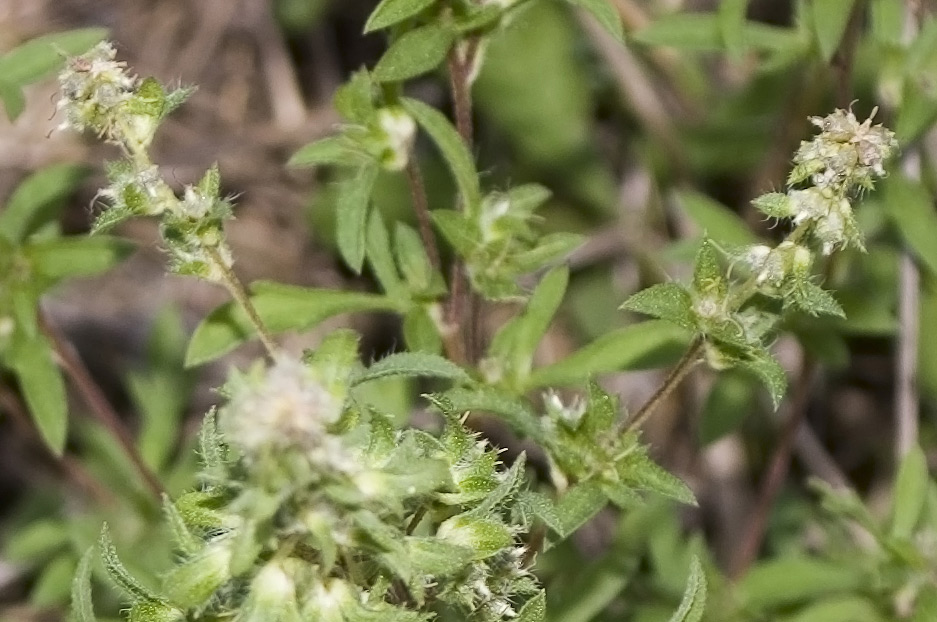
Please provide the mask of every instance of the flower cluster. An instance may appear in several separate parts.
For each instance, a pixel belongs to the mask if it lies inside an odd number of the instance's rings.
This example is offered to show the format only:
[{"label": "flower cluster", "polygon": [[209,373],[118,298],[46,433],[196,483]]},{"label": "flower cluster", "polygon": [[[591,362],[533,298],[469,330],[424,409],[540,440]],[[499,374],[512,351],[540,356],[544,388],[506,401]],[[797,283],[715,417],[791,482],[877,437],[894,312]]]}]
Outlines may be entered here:
[{"label": "flower cluster", "polygon": [[128,158],[108,165],[109,186],[99,191],[97,197],[105,199],[110,206],[96,219],[93,231],[102,231],[132,216],[158,216],[161,220],[161,234],[171,257],[171,268],[177,273],[194,275],[217,282],[226,282],[233,260],[224,239],[223,222],[231,216],[231,205],[219,195],[220,183],[217,168],[210,169],[198,184],[185,186],[180,199],[162,177],[157,166],[151,161],[148,150],[163,117],[183,102],[192,93],[191,89],[167,90],[153,78],[141,80],[128,72],[126,64],[116,60],[116,50],[110,42],[102,42],[84,55],[70,58],[59,77],[62,93],[58,106],[64,111],[66,118],[61,127],[80,131],[91,130],[111,142],[121,146]]}]

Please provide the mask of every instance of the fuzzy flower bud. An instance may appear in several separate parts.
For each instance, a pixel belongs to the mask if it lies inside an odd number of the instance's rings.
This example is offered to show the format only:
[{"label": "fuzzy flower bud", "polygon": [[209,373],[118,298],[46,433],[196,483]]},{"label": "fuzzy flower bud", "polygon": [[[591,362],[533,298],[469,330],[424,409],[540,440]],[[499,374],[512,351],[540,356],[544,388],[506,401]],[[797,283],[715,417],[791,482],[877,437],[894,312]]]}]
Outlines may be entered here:
[{"label": "fuzzy flower bud", "polygon": [[382,163],[387,170],[394,171],[403,170],[407,166],[410,151],[416,136],[416,124],[413,118],[400,108],[382,108],[377,114],[379,126],[384,136],[386,143],[382,158]]},{"label": "fuzzy flower bud", "polygon": [[242,622],[284,622],[288,620],[294,620],[298,618],[298,605],[296,599],[296,587],[293,579],[281,563],[272,562],[265,565],[257,574],[251,582],[249,599],[238,619]]},{"label": "fuzzy flower bud", "polygon": [[84,55],[69,59],[59,77],[63,93],[56,107],[65,111],[66,118],[60,129],[70,128],[80,131],[89,129],[113,139],[121,108],[132,98],[138,80],[126,72],[126,63],[116,61],[116,50],[112,43],[104,41],[98,44]]},{"label": "fuzzy flower bud", "polygon": [[341,414],[342,404],[322,386],[311,369],[298,360],[287,356],[280,356],[270,368],[255,367],[249,374],[234,377],[229,384],[230,400],[220,413],[219,422],[227,438],[250,459],[280,451],[292,450],[304,453],[312,462],[341,467],[347,460],[338,438],[327,433],[327,427],[336,422]]}]

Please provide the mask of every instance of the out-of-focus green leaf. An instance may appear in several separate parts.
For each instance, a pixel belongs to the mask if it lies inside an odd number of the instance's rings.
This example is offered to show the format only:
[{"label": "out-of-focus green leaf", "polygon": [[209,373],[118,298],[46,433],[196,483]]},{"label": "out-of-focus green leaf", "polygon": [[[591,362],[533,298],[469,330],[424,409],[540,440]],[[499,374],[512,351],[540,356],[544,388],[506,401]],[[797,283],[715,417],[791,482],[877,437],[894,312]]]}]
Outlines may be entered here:
[{"label": "out-of-focus green leaf", "polygon": [[890,0],[870,0],[870,15],[871,33],[880,42],[892,45],[900,44],[904,18],[904,8],[901,3]]},{"label": "out-of-focus green leaf", "polygon": [[868,599],[860,596],[845,595],[826,598],[810,604],[795,614],[782,619],[782,622],[829,622],[833,620],[848,620],[852,622],[887,622],[874,603]]},{"label": "out-of-focus green leaf", "polygon": [[745,50],[744,29],[748,0],[723,0],[718,6],[718,24],[723,43],[728,53],[738,59]]},{"label": "out-of-focus green leaf", "polygon": [[34,563],[50,556],[69,544],[69,533],[65,523],[50,519],[35,521],[9,534],[2,550],[3,558],[12,563],[21,564]]},{"label": "out-of-focus green leaf", "polygon": [[303,167],[323,165],[358,166],[367,164],[371,158],[362,151],[357,150],[344,136],[330,136],[305,145],[295,152],[288,161],[288,166]]},{"label": "out-of-focus green leaf", "polygon": [[29,594],[29,600],[31,605],[38,608],[49,608],[65,604],[68,600],[71,591],[72,581],[75,574],[77,561],[70,551],[59,556],[44,566]]},{"label": "out-of-focus green leaf", "polygon": [[572,4],[580,6],[591,13],[608,32],[620,42],[624,42],[624,33],[620,16],[613,3],[608,0],[566,0]]},{"label": "out-of-focus green leaf", "polygon": [[102,28],[84,28],[45,35],[29,40],[0,57],[0,75],[6,83],[21,86],[32,83],[51,75],[63,64],[66,57],[83,53],[107,36],[107,30]]},{"label": "out-of-focus green leaf", "polygon": [[[268,282],[259,282],[252,285],[252,300],[261,319],[269,330],[276,333],[292,330],[306,330],[330,317],[344,313],[364,311],[388,311],[401,310],[398,303],[385,296],[357,292],[297,287]],[[218,358],[253,336],[255,332],[247,316],[235,303],[227,303],[213,310],[195,330],[187,349],[185,363],[189,368]]]},{"label": "out-of-focus green leaf", "polygon": [[[597,214],[611,214],[616,203],[616,185],[608,165],[600,156],[592,137],[595,105],[588,69],[579,50],[580,35],[558,2],[535,2],[525,7],[504,31],[493,37],[487,49],[485,63],[473,90],[478,107],[485,117],[506,139],[517,158],[533,169],[534,178],[547,183]],[[548,66],[551,71],[540,71]]]},{"label": "out-of-focus green leaf", "polygon": [[406,80],[433,70],[445,59],[454,39],[454,32],[439,24],[429,24],[405,33],[392,44],[376,65],[373,71],[374,79],[381,82],[393,82]]},{"label": "out-of-focus green leaf", "polygon": [[754,407],[755,389],[751,380],[743,375],[729,371],[721,373],[717,378],[706,399],[700,416],[699,431],[700,442],[705,445],[713,442],[736,429],[746,416],[752,413]]},{"label": "out-of-focus green leaf", "polygon": [[616,371],[640,369],[665,365],[677,358],[689,341],[688,332],[666,321],[648,321],[613,331],[599,338],[556,363],[534,370],[527,382],[528,388],[556,385],[566,385],[575,384],[598,374]]},{"label": "out-of-focus green leaf", "polygon": [[[657,19],[646,27],[634,33],[632,37],[635,41],[647,45],[657,45],[673,47],[681,50],[707,52],[721,51],[724,45],[719,23],[719,17],[714,13],[675,13]],[[746,45],[756,49],[768,51],[787,51],[799,48],[802,44],[800,37],[796,30],[752,22],[746,22],[743,26],[743,40]]]},{"label": "out-of-focus green leaf", "polygon": [[11,365],[18,379],[31,415],[43,439],[51,450],[57,455],[61,455],[65,445],[67,429],[67,405],[64,381],[57,366],[50,346],[44,338],[38,336],[34,339],[21,339],[17,341],[11,353]]},{"label": "out-of-focus green leaf", "polygon": [[598,560],[592,560],[583,570],[572,577],[570,585],[561,587],[562,591],[556,597],[557,590],[551,590],[548,594],[550,598],[548,610],[548,619],[552,622],[588,622],[596,618],[622,591],[630,580],[630,560],[613,552]]},{"label": "out-of-focus green leaf", "polygon": [[64,202],[86,175],[87,169],[68,163],[47,167],[27,177],[16,189],[0,213],[0,234],[15,243],[21,242],[32,233],[56,217]]},{"label": "out-of-focus green leaf", "polygon": [[829,595],[853,592],[863,585],[864,578],[862,569],[852,565],[801,557],[790,556],[761,562],[750,570],[737,584],[737,594],[741,602],[748,606],[759,609],[766,609],[806,602]]},{"label": "out-of-focus green leaf", "polygon": [[607,505],[608,499],[599,483],[594,481],[587,481],[574,486],[561,495],[556,505],[556,511],[563,528],[562,535],[566,536],[574,532],[585,523],[590,520],[603,508]]},{"label": "out-of-focus green leaf", "polygon": [[721,243],[741,246],[755,243],[759,240],[740,216],[724,205],[701,193],[691,190],[685,190],[676,192],[677,202],[703,231],[706,236]]},{"label": "out-of-focus green leaf", "polygon": [[110,236],[99,235],[92,237],[72,237],[52,239],[31,244],[26,247],[25,254],[30,260],[37,273],[54,280],[72,277],[92,276],[111,269],[129,256],[135,249],[135,245],[127,240]]},{"label": "out-of-focus green leaf", "polygon": [[819,50],[824,61],[829,62],[838,48],[848,23],[855,0],[812,0],[807,4],[810,11],[812,31],[817,42]]},{"label": "out-of-focus green leaf", "polygon": [[911,250],[932,275],[937,275],[937,214],[933,207],[933,198],[924,186],[899,175],[891,175],[883,184],[881,190],[883,203],[892,221]]},{"label": "out-of-focus green leaf", "polygon": [[437,0],[382,0],[369,17],[365,25],[364,32],[368,33],[391,26],[417,14],[434,4]]},{"label": "out-of-focus green leaf", "polygon": [[542,590],[525,603],[515,619],[518,622],[543,622],[546,617],[546,593]]},{"label": "out-of-focus green leaf", "polygon": [[918,523],[925,503],[929,481],[929,476],[926,459],[923,450],[916,444],[901,461],[894,489],[894,498],[892,506],[891,527],[891,535],[897,538],[906,539],[910,537]]}]

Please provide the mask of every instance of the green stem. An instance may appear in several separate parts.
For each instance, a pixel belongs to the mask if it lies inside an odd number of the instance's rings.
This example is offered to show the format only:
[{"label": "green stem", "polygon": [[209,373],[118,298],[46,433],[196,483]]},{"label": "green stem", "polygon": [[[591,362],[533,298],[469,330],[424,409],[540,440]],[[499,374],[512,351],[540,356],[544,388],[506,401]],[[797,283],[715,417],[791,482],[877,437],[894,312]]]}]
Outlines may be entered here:
[{"label": "green stem", "polygon": [[272,357],[276,354],[278,348],[273,339],[271,334],[264,324],[243,285],[231,268],[226,264],[217,247],[207,246],[206,250],[214,266],[222,277],[223,283],[237,303],[241,306],[257,333],[268,354]]}]

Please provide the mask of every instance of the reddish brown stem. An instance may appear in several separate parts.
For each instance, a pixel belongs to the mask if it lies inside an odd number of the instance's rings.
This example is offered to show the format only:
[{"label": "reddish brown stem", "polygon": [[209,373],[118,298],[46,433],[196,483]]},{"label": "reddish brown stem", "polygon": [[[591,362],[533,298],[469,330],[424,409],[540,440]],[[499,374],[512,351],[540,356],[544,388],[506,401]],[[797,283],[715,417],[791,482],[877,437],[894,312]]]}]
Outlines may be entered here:
[{"label": "reddish brown stem", "polygon": [[684,378],[700,360],[700,355],[703,349],[703,340],[697,337],[688,347],[684,354],[661,385],[637,412],[633,417],[623,422],[625,426],[623,432],[627,433],[638,430],[654,412],[659,405],[665,400]]},{"label": "reddish brown stem", "polygon": [[40,329],[49,339],[58,358],[60,365],[88,406],[93,417],[110,432],[119,443],[145,483],[158,501],[164,490],[159,479],[145,463],[138,451],[133,437],[123,421],[113,408],[102,390],[90,374],[74,347],[59,330],[44,312],[40,310],[39,319]]},{"label": "reddish brown stem", "polygon": [[430,212],[425,187],[418,163],[415,160],[415,156],[412,155],[405,171],[421,238],[433,269],[438,272],[442,269],[439,251],[432,228]]},{"label": "reddish brown stem", "polygon": [[[464,263],[457,260],[453,265],[450,279],[451,287],[447,316],[448,323],[461,331],[465,361],[470,363],[476,361],[482,348],[479,342],[481,305],[472,291]],[[479,41],[473,38],[465,42],[464,47],[456,46],[450,51],[448,58],[448,66],[456,126],[458,133],[470,151],[473,147],[474,141],[473,134],[471,84],[471,71],[478,51]]]},{"label": "reddish brown stem", "polygon": [[[55,462],[60,472],[67,482],[102,504],[108,505],[113,503],[115,499],[112,493],[89,473],[80,462],[68,455],[54,456],[49,452]],[[47,447],[41,440],[36,429],[32,424],[26,408],[17,394],[11,389],[0,383],[0,408],[7,413],[15,425],[26,436],[37,444]]]}]

